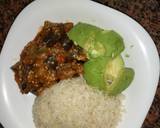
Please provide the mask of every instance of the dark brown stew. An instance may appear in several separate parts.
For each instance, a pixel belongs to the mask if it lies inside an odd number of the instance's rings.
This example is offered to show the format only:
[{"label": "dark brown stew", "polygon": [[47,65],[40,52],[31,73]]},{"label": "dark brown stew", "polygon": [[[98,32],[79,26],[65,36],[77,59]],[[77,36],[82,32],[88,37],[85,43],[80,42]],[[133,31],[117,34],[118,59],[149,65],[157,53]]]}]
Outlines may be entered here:
[{"label": "dark brown stew", "polygon": [[29,42],[24,48],[20,56],[20,60],[14,65],[12,67],[13,72],[14,70],[15,75],[15,79],[18,84],[21,91],[21,92],[26,94],[30,92],[34,93],[35,95],[39,95],[44,89],[49,87],[55,83],[59,82],[61,80],[78,76],[83,73],[83,64],[87,59],[87,58],[82,48],[81,48],[73,43],[68,37],[66,33],[73,27],[73,23],[52,23],[48,21],[45,21],[44,25],[33,41]]}]

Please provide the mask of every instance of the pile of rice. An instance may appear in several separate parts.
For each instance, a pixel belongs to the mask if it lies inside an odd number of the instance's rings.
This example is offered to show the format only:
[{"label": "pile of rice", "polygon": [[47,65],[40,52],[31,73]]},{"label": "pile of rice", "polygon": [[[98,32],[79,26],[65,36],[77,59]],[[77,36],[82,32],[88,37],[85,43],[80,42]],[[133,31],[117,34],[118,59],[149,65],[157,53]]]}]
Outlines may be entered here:
[{"label": "pile of rice", "polygon": [[89,87],[81,76],[80,78],[75,78],[67,80],[64,80],[44,91],[41,96],[38,96],[35,100],[33,107],[33,117],[36,128],[116,128],[116,127],[121,119],[123,108],[122,102],[123,96],[121,95],[116,96],[112,97],[105,95],[101,92],[95,89],[95,90]]}]

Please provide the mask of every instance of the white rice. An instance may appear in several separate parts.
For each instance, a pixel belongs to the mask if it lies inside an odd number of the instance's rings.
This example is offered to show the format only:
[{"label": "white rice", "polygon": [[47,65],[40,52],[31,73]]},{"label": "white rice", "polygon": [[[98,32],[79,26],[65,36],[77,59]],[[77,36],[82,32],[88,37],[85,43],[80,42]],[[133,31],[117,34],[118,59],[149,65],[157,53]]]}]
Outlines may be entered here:
[{"label": "white rice", "polygon": [[91,88],[87,85],[82,77],[78,77],[80,78],[75,78],[67,80],[64,80],[44,91],[41,96],[38,96],[35,100],[33,107],[33,117],[36,128],[116,128],[116,127],[121,119],[122,114],[123,110],[122,100],[124,96],[120,94],[120,95],[112,97],[105,95],[101,92],[95,89],[95,90]]}]

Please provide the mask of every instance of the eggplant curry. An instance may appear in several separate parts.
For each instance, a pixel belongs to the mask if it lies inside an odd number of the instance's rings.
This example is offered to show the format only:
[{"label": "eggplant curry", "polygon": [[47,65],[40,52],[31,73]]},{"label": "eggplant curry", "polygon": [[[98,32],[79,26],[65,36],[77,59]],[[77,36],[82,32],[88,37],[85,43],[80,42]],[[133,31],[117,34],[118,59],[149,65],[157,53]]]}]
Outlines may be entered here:
[{"label": "eggplant curry", "polygon": [[87,57],[85,53],[82,48],[77,45],[76,45],[68,38],[67,33],[73,26],[73,23],[67,22],[69,23],[52,23],[48,21],[45,21],[44,25],[34,39],[34,40],[30,41],[24,48],[20,56],[20,60],[14,65],[11,67],[15,74],[15,79],[18,84],[21,91],[21,92],[26,94],[30,92],[31,92],[36,95],[40,95],[43,90],[60,81],[61,80],[78,76],[83,73],[83,64],[87,61]]}]

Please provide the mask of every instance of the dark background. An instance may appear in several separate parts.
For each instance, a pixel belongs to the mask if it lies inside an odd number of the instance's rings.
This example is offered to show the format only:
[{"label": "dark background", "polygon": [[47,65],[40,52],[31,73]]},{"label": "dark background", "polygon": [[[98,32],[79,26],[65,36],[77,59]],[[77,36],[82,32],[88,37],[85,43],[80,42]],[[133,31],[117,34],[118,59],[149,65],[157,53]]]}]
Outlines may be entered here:
[{"label": "dark background", "polygon": [[[128,15],[133,18],[137,21],[148,31],[155,43],[157,47],[159,54],[160,52],[160,0],[93,0],[108,6],[109,6],[118,10]],[[16,17],[23,8],[29,4],[33,0],[0,0],[0,52],[2,48],[7,34],[12,24]],[[143,124],[142,128],[160,128],[160,82],[153,102],[149,112]],[[0,128],[4,128],[1,125]]]}]

